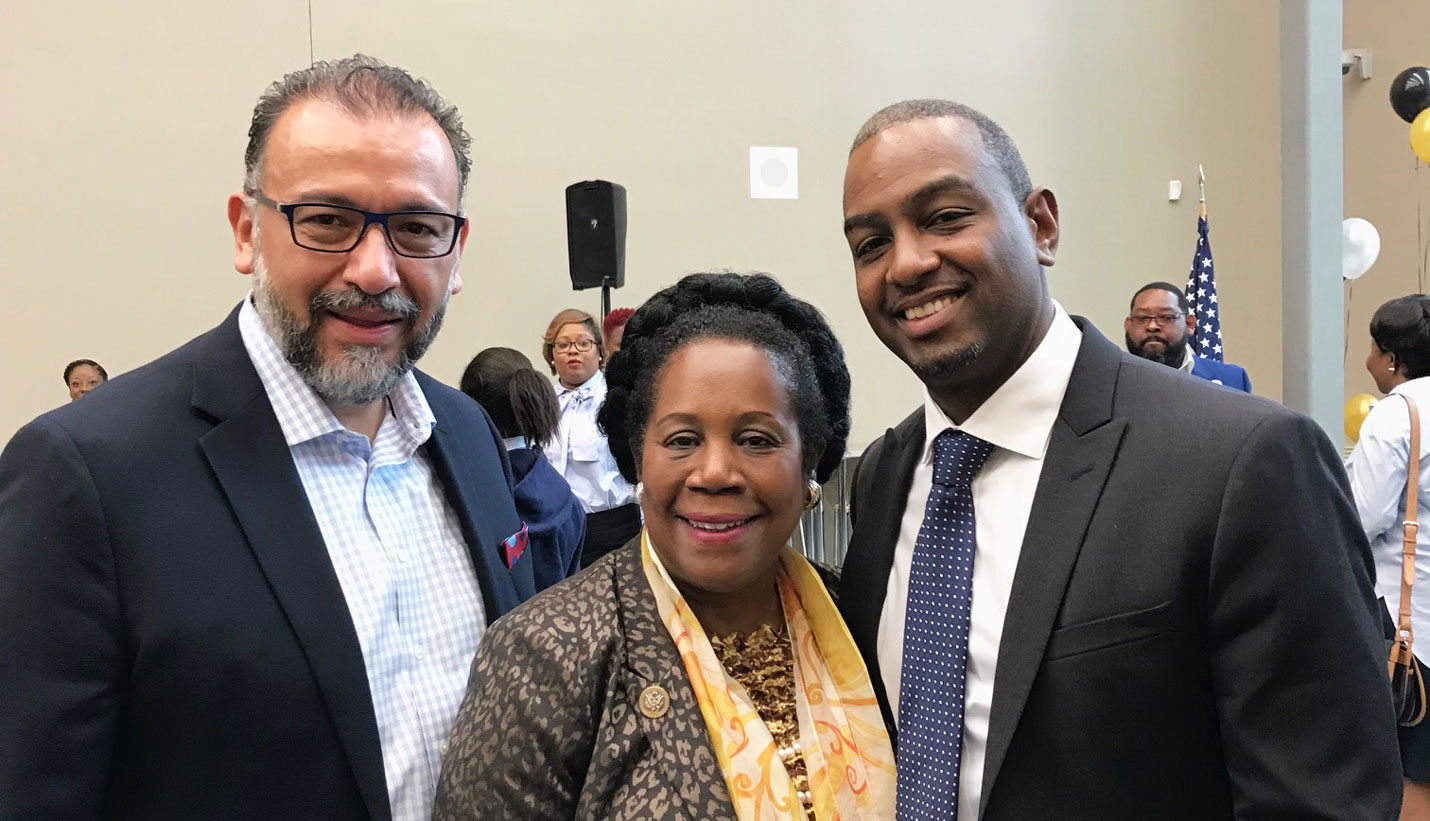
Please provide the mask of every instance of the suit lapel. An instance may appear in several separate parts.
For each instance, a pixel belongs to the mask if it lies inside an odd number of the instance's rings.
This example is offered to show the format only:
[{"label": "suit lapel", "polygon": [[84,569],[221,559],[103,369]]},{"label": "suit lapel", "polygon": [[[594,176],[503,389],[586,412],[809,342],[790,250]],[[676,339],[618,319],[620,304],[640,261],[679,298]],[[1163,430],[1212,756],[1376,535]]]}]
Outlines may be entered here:
[{"label": "suit lapel", "polygon": [[[660,618],[642,568],[638,541],[622,547],[616,579],[626,650],[626,664],[633,677],[627,693],[629,705],[666,777],[675,813],[694,821],[735,821],[733,805],[715,757],[715,753],[688,676],[673,641]],[[646,717],[638,703],[641,693],[650,687],[659,687],[669,695],[669,707],[665,715]]]},{"label": "suit lapel", "polygon": [[1066,393],[1054,427],[1036,491],[1011,591],[999,650],[987,743],[980,812],[986,807],[1039,667],[1088,526],[1121,443],[1127,422],[1111,414],[1121,354],[1083,319],[1073,317],[1084,336]]},{"label": "suit lapel", "polygon": [[343,593],[292,458],[264,389],[243,347],[235,314],[211,336],[210,356],[196,357],[194,407],[220,420],[199,443],[263,573],[301,645],[371,817],[380,820],[391,818],[381,748],[361,649]]},{"label": "suit lapel", "polygon": [[515,570],[508,570],[500,554],[500,540],[511,535],[489,516],[490,500],[496,494],[510,494],[510,488],[480,487],[469,470],[460,470],[459,466],[484,464],[490,457],[478,452],[475,443],[467,436],[456,436],[447,429],[448,414],[446,406],[427,386],[428,377],[421,375],[418,380],[438,422],[424,448],[448,495],[449,502],[457,515],[470,552],[481,591],[488,624],[520,603],[521,599],[513,579],[513,573],[531,574],[531,561],[517,562]]},{"label": "suit lapel", "polygon": [[[851,533],[849,547],[841,573],[839,605],[868,669],[887,726],[893,735],[894,722],[879,666],[877,643],[879,627],[902,518],[914,472],[924,446],[924,414],[922,408],[886,433],[876,453],[872,447],[860,464],[858,481],[867,487],[884,491],[876,498],[855,499],[859,514]],[[864,470],[873,470],[872,481],[865,480]]]}]

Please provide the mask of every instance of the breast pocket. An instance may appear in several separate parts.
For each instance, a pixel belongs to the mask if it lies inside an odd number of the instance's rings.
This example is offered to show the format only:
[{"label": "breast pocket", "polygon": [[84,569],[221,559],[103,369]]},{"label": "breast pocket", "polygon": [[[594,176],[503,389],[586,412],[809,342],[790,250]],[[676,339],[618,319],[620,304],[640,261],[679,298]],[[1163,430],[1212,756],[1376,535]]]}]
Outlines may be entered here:
[{"label": "breast pocket", "polygon": [[607,447],[605,437],[601,435],[593,421],[575,427],[571,432],[569,452],[569,460],[580,462],[596,462],[601,460],[603,450]]},{"label": "breast pocket", "polygon": [[1055,628],[1049,638],[1045,659],[1051,661],[1140,642],[1171,633],[1174,626],[1174,602],[1168,601],[1155,606]]}]

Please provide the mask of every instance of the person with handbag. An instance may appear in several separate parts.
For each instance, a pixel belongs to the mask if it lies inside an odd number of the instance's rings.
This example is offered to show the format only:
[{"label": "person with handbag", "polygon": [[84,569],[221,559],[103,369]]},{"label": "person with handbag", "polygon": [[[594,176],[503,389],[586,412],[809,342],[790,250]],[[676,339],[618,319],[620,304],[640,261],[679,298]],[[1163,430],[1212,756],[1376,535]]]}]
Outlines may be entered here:
[{"label": "person with handbag", "polygon": [[[1430,294],[1412,294],[1388,301],[1375,311],[1370,324],[1371,345],[1365,364],[1380,391],[1389,395],[1372,409],[1364,421],[1357,444],[1346,464],[1357,509],[1375,558],[1378,591],[1397,625],[1397,641],[1393,644],[1389,670],[1396,681],[1397,707],[1400,711],[1400,751],[1405,782],[1401,819],[1430,819],[1430,722],[1424,722],[1423,683],[1418,681],[1418,657],[1430,658],[1430,590],[1422,589],[1413,597],[1410,590],[1430,585],[1430,529],[1418,527],[1417,507],[1430,505],[1430,464],[1420,430],[1428,422],[1421,409],[1430,409]],[[1409,639],[1414,655],[1405,657],[1398,672],[1395,652],[1403,639]],[[1418,625],[1423,633],[1417,637],[1412,630]]]}]

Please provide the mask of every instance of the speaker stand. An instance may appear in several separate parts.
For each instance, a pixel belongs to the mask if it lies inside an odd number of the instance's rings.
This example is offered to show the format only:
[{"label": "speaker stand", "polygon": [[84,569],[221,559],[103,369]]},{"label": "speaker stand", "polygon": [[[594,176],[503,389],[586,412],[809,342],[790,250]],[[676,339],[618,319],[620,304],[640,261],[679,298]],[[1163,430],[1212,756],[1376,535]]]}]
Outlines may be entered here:
[{"label": "speaker stand", "polygon": [[606,315],[610,313],[611,308],[610,297],[611,286],[608,284],[609,280],[604,280],[601,287],[602,293],[602,299],[601,322],[604,323]]}]

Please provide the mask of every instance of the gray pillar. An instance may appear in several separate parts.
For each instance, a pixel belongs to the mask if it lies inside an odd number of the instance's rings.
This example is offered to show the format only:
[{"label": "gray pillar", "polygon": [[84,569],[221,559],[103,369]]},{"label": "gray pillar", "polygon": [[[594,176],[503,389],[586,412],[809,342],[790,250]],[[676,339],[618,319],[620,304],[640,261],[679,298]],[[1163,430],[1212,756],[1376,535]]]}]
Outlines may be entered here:
[{"label": "gray pillar", "polygon": [[1342,33],[1342,0],[1281,0],[1281,63],[1283,403],[1314,418],[1338,446],[1343,442],[1342,408],[1344,400],[1343,329],[1343,293],[1340,272],[1343,201],[1341,49]]}]

